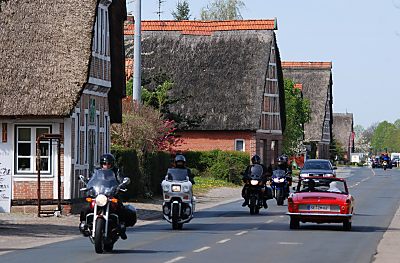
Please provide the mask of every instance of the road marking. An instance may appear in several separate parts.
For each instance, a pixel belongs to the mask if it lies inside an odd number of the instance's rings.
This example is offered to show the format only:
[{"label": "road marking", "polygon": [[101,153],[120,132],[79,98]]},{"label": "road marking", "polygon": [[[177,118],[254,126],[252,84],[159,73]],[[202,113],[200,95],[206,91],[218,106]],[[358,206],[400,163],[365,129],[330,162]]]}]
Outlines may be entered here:
[{"label": "road marking", "polygon": [[278,217],[283,218],[286,217],[282,215]]},{"label": "road marking", "polygon": [[265,222],[266,223],[268,224],[273,222],[274,220],[271,219]]},{"label": "road marking", "polygon": [[251,229],[253,230],[258,230],[259,228],[258,227],[254,227],[254,228]]},{"label": "road marking", "polygon": [[292,242],[279,242],[279,244],[284,245],[301,245],[304,243]]},{"label": "road marking", "polygon": [[168,261],[164,262],[167,263],[172,263],[176,262],[185,258],[184,256],[179,256],[181,257],[177,257]]},{"label": "road marking", "polygon": [[373,174],[373,176],[376,176],[376,174],[373,168],[371,168],[371,170]]},{"label": "road marking", "polygon": [[221,244],[225,243],[231,240],[231,239],[228,238],[228,239],[221,240],[215,243]]},{"label": "road marking", "polygon": [[243,231],[235,234],[236,236],[240,236],[244,234],[248,233],[248,231]]},{"label": "road marking", "polygon": [[204,247],[203,247],[199,249],[192,251],[195,253],[197,253],[210,249],[210,247],[206,246]]}]

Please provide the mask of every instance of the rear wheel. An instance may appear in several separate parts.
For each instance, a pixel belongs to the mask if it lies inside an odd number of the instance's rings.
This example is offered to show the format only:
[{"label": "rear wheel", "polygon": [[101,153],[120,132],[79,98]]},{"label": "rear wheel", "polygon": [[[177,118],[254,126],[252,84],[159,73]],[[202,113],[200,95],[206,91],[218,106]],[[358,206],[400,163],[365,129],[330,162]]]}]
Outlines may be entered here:
[{"label": "rear wheel", "polygon": [[300,223],[299,219],[292,217],[290,219],[290,229],[299,229],[300,225]]},{"label": "rear wheel", "polygon": [[350,231],[352,227],[352,223],[348,220],[345,220],[343,223],[343,229],[346,231]]},{"label": "rear wheel", "polygon": [[96,219],[95,235],[94,240],[95,252],[98,253],[103,253],[105,247],[104,246],[104,235],[105,221],[104,219],[99,217],[99,218]]}]

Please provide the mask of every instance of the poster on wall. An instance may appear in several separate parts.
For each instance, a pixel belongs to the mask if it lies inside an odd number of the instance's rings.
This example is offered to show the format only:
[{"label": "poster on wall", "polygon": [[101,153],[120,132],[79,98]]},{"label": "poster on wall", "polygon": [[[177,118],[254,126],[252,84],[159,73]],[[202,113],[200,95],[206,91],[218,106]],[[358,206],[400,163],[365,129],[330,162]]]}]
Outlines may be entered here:
[{"label": "poster on wall", "polygon": [[0,213],[10,213],[11,205],[11,169],[4,167],[2,163],[0,163]]}]

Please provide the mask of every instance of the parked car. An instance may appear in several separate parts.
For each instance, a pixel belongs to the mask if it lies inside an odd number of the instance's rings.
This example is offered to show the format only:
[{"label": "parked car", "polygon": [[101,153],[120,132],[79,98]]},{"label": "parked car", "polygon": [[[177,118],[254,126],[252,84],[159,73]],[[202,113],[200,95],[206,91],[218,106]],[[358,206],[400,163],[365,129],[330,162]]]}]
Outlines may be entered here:
[{"label": "parked car", "polygon": [[400,159],[397,157],[395,157],[395,158],[391,160],[392,166],[396,167],[400,167],[399,166]]},{"label": "parked car", "polygon": [[317,176],[336,177],[336,167],[332,165],[330,161],[325,159],[308,159],[310,160],[306,160],[306,161],[300,172],[300,177]]},{"label": "parked car", "polygon": [[344,230],[348,231],[351,230],[352,224],[352,217],[354,209],[354,200],[353,196],[349,194],[347,185],[345,179],[330,177],[312,176],[314,177],[301,178],[294,193],[291,194],[288,199],[288,214],[290,217],[290,229],[298,229],[300,226],[300,222],[329,223],[342,223]]}]

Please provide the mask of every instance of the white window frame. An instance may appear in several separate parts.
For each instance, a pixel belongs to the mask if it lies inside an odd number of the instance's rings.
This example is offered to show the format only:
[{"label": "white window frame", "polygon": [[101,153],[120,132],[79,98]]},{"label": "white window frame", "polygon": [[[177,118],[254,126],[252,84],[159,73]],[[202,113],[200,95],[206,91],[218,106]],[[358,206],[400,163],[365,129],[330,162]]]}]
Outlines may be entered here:
[{"label": "white window frame", "polygon": [[[243,139],[235,139],[234,150],[237,151],[245,152],[246,147],[245,146],[245,140]],[[243,144],[243,148],[242,150],[238,150],[237,147],[238,142],[242,142]]]},{"label": "white window frame", "polygon": [[[36,158],[36,130],[39,128],[48,129],[48,133],[51,133],[51,125],[25,125],[16,125],[15,130],[15,149],[14,153],[15,161],[15,166],[14,170],[16,175],[37,175]],[[42,141],[41,144],[48,144],[49,155],[43,156],[42,154],[41,159],[48,159],[48,170],[41,170],[41,174],[51,174],[52,160],[52,146],[49,141]],[[19,143],[30,143],[30,149],[31,151],[29,156],[18,155],[18,147]],[[30,137],[30,141],[19,141],[18,134],[19,129],[31,129]],[[30,170],[18,170],[19,164],[19,158],[30,158]]]}]

